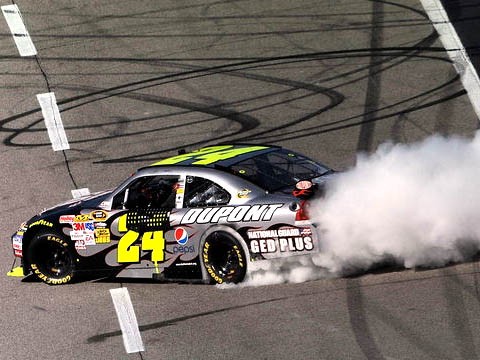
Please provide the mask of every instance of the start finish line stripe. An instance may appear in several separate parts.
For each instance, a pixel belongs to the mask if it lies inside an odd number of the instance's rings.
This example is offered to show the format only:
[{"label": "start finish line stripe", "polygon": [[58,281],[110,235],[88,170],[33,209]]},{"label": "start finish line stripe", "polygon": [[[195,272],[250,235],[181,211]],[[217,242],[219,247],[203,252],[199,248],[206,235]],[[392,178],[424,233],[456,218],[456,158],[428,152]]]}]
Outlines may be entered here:
[{"label": "start finish line stripe", "polygon": [[48,93],[37,94],[37,98],[42,110],[43,115],[50,140],[54,151],[66,150],[70,148],[64,128],[60,115],[55,96],[53,92]]},{"label": "start finish line stripe", "polygon": [[2,11],[12,34],[17,47],[19,52],[21,56],[35,56],[37,52],[35,47],[25,26],[21,16],[20,10],[16,4],[10,5],[1,6]]},{"label": "start finish line stripe", "polygon": [[110,289],[110,291],[119,322],[123,337],[124,345],[127,353],[132,353],[145,351],[138,325],[136,317],[130,297],[129,293],[127,288],[118,288],[116,289]]}]

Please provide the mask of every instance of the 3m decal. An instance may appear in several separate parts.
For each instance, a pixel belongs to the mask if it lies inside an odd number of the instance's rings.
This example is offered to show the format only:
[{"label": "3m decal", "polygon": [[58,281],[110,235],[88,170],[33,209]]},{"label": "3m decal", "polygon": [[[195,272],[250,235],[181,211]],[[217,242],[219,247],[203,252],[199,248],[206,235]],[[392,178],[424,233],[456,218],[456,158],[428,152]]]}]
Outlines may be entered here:
[{"label": "3m decal", "polygon": [[74,222],[72,225],[73,230],[76,231],[88,231],[93,232],[95,228],[93,222]]},{"label": "3m decal", "polygon": [[[95,229],[93,221],[87,222],[76,222],[72,223],[72,231],[70,232],[70,236],[73,241],[82,241],[83,246],[88,245],[95,245],[95,241],[94,232]],[[80,246],[80,244],[76,244],[76,246]]]},{"label": "3m decal", "polygon": [[[134,231],[127,228],[127,214],[123,214],[119,219],[118,228],[119,232],[126,232],[119,241],[117,253],[117,263],[136,263],[140,262],[140,251],[151,251],[151,261],[155,263],[164,261],[165,240],[163,235],[163,231],[148,231],[142,234]],[[140,237],[141,234],[141,245],[133,245]]]},{"label": "3m decal", "polygon": [[183,154],[162,160],[156,163],[152,164],[152,166],[157,165],[161,165],[176,164],[188,160],[194,160],[191,164],[200,165],[208,165],[223,160],[232,158],[244,154],[269,148],[265,146],[255,146],[235,148],[231,145],[226,145],[224,146],[214,146],[208,147],[189,153]]},{"label": "3m decal", "polygon": [[283,204],[266,204],[262,205],[251,205],[230,206],[211,208],[197,208],[189,209],[182,218],[180,224],[191,224],[196,223],[200,224],[211,223],[217,223],[222,221],[229,222],[269,221],[271,220],[277,209],[283,206]]}]

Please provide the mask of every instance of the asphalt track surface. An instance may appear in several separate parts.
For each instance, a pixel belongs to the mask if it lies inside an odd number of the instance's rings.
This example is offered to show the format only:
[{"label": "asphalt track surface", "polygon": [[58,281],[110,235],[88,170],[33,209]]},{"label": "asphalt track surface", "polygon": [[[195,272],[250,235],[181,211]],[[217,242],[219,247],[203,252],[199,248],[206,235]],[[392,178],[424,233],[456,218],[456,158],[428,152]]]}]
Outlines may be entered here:
[{"label": "asphalt track surface", "polygon": [[[382,142],[414,142],[435,133],[472,136],[478,123],[454,69],[418,1],[315,0],[159,1],[70,1],[16,0],[38,51],[38,58],[20,58],[5,21],[0,21],[0,157],[1,161],[0,256],[4,275],[13,261],[9,238],[20,223],[43,208],[69,198],[71,189],[85,187],[93,191],[114,187],[138,167],[186,148],[226,141],[279,144],[307,154],[341,170],[353,166],[358,151],[371,151]],[[473,262],[429,271],[387,270],[351,278],[325,279],[304,283],[228,289],[202,285],[147,283],[89,282],[57,287],[1,276],[0,281],[0,359],[6,359],[468,359],[480,356],[480,264]],[[146,351],[141,354],[126,354],[109,290],[126,285],[134,305]],[[56,93],[71,150],[53,153],[35,95],[52,90]]]}]

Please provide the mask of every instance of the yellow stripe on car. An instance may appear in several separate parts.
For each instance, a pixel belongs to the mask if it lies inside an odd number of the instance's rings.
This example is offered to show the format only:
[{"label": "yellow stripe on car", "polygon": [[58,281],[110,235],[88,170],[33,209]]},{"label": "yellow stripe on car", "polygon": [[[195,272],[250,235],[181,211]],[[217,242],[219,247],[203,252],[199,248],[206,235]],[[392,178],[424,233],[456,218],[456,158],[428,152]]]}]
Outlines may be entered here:
[{"label": "yellow stripe on car", "polygon": [[184,154],[179,155],[162,160],[151,165],[153,166],[158,165],[167,165],[176,164],[190,159],[195,160],[192,164],[195,165],[209,165],[219,161],[229,159],[244,154],[269,148],[265,146],[234,147],[233,145],[226,145],[224,146],[214,146],[203,148],[199,150]]}]

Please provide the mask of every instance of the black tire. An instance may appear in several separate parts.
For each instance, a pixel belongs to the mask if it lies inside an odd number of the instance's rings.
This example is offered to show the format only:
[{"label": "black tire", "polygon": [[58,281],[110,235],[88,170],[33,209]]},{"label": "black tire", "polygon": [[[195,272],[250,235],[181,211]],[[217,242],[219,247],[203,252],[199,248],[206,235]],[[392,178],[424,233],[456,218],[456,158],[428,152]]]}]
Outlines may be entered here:
[{"label": "black tire", "polygon": [[75,270],[75,260],[70,249],[68,242],[61,236],[51,232],[46,233],[41,233],[36,235],[31,242],[27,252],[27,259],[30,265],[32,272],[42,281],[50,285],[57,285],[69,283],[73,281]]},{"label": "black tire", "polygon": [[237,239],[228,233],[219,231],[211,234],[205,240],[202,251],[203,261],[205,268],[207,272],[214,282],[219,283],[238,283],[242,281],[246,274],[247,267],[245,254],[241,245]]}]

